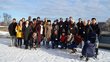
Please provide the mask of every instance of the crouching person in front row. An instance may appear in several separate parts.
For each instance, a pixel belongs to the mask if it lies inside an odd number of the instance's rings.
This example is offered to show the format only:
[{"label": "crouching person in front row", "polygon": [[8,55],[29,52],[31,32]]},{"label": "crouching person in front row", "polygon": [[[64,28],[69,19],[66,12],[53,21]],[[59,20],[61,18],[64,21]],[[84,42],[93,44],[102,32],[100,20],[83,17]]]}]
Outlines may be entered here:
[{"label": "crouching person in front row", "polygon": [[30,44],[30,49],[34,48],[35,49],[36,49],[38,45],[37,38],[37,33],[35,31],[32,35],[32,36],[31,40],[29,44]]},{"label": "crouching person in front row", "polygon": [[60,41],[61,49],[64,49],[62,48],[66,49],[67,47],[66,41],[67,37],[66,38],[65,32],[62,32],[62,35],[60,37]]},{"label": "crouching person in front row", "polygon": [[52,35],[52,39],[51,37],[52,41],[52,49],[57,48],[58,48],[59,41],[58,34],[58,30],[54,30],[53,34]]}]

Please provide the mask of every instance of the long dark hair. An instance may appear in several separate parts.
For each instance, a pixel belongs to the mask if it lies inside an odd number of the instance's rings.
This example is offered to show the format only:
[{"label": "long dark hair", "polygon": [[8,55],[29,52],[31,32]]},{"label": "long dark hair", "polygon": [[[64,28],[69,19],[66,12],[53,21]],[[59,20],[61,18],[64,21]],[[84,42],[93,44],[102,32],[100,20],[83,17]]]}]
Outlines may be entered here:
[{"label": "long dark hair", "polygon": [[19,26],[21,21],[22,23],[22,21],[21,19],[18,24]]}]

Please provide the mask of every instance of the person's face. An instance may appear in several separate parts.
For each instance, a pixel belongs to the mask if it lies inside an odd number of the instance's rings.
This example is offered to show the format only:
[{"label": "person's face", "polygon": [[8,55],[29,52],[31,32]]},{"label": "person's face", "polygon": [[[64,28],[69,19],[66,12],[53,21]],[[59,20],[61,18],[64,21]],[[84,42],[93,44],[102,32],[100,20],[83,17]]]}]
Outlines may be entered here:
[{"label": "person's face", "polygon": [[25,20],[23,17],[22,21],[24,22]]},{"label": "person's face", "polygon": [[96,22],[95,18],[93,21],[92,19],[92,24],[95,24]]},{"label": "person's face", "polygon": [[72,17],[70,17],[69,20],[72,20]]},{"label": "person's face", "polygon": [[54,24],[57,24],[55,21]]},{"label": "person's face", "polygon": [[36,20],[32,22],[34,23],[32,24],[36,24]]},{"label": "person's face", "polygon": [[66,18],[66,21],[68,21],[68,18]]},{"label": "person's face", "polygon": [[26,24],[29,24],[29,21],[26,21]]},{"label": "person's face", "polygon": [[61,19],[60,17],[60,21],[63,21],[62,17]]},{"label": "person's face", "polygon": [[36,19],[39,21],[40,21],[40,18]]},{"label": "person's face", "polygon": [[22,21],[20,21],[20,25],[22,25]]},{"label": "person's face", "polygon": [[71,23],[73,24],[75,22],[72,18]]},{"label": "person's face", "polygon": [[51,23],[52,22],[48,22],[49,26]]},{"label": "person's face", "polygon": [[91,22],[89,20],[88,22],[89,26]]},{"label": "person's face", "polygon": [[65,33],[62,33],[62,35],[65,35]]},{"label": "person's face", "polygon": [[14,23],[17,21],[15,20],[11,21]]},{"label": "person's face", "polygon": [[41,25],[43,25],[43,22],[41,22]]},{"label": "person's face", "polygon": [[83,19],[79,18],[79,22],[83,21],[81,20]]},{"label": "person's face", "polygon": [[85,21],[83,23],[85,27],[87,24],[87,22]]},{"label": "person's face", "polygon": [[44,21],[47,22],[47,18],[44,18]]},{"label": "person's face", "polygon": [[30,17],[29,15],[28,20],[31,20],[31,16]]}]

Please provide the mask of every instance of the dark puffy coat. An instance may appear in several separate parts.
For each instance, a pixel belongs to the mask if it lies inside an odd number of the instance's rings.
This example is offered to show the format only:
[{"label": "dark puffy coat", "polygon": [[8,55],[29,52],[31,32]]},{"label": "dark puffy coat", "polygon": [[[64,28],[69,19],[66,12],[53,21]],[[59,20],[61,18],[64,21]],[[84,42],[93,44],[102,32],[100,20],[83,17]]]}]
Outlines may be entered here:
[{"label": "dark puffy coat", "polygon": [[100,35],[100,29],[98,25],[99,24],[91,24],[91,26],[93,30],[96,34]]},{"label": "dark puffy coat", "polygon": [[16,32],[15,29],[17,25],[17,23],[11,23],[8,28],[10,36],[16,36]]},{"label": "dark puffy coat", "polygon": [[75,23],[71,24],[69,24],[69,28],[70,34],[71,32],[74,36],[75,35],[79,32],[78,31],[77,27]]},{"label": "dark puffy coat", "polygon": [[23,35],[25,40],[30,40],[32,30],[30,26],[26,27],[25,25],[23,28]]}]

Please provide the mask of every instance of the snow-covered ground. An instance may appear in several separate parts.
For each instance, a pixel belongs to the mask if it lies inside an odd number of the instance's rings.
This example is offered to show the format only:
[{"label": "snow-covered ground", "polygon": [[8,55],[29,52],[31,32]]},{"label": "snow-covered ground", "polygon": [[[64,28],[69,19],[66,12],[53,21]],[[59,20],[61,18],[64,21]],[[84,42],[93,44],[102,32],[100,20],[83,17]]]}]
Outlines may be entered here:
[{"label": "snow-covered ground", "polygon": [[[41,48],[37,48],[37,50],[25,50],[23,47],[22,49],[14,47],[9,47],[11,40],[8,38],[0,38],[0,62],[85,62],[84,60],[80,60],[79,56],[80,58],[81,52],[80,54],[81,50],[79,49],[77,50],[79,51],[74,54],[70,54],[70,50],[66,50],[54,49],[47,49],[43,47]],[[110,51],[108,50],[103,49],[99,49],[99,52],[98,59],[91,58],[88,62],[110,62]]]},{"label": "snow-covered ground", "polygon": [[4,31],[0,31],[0,37],[9,37],[9,35],[10,37],[9,32]]}]

